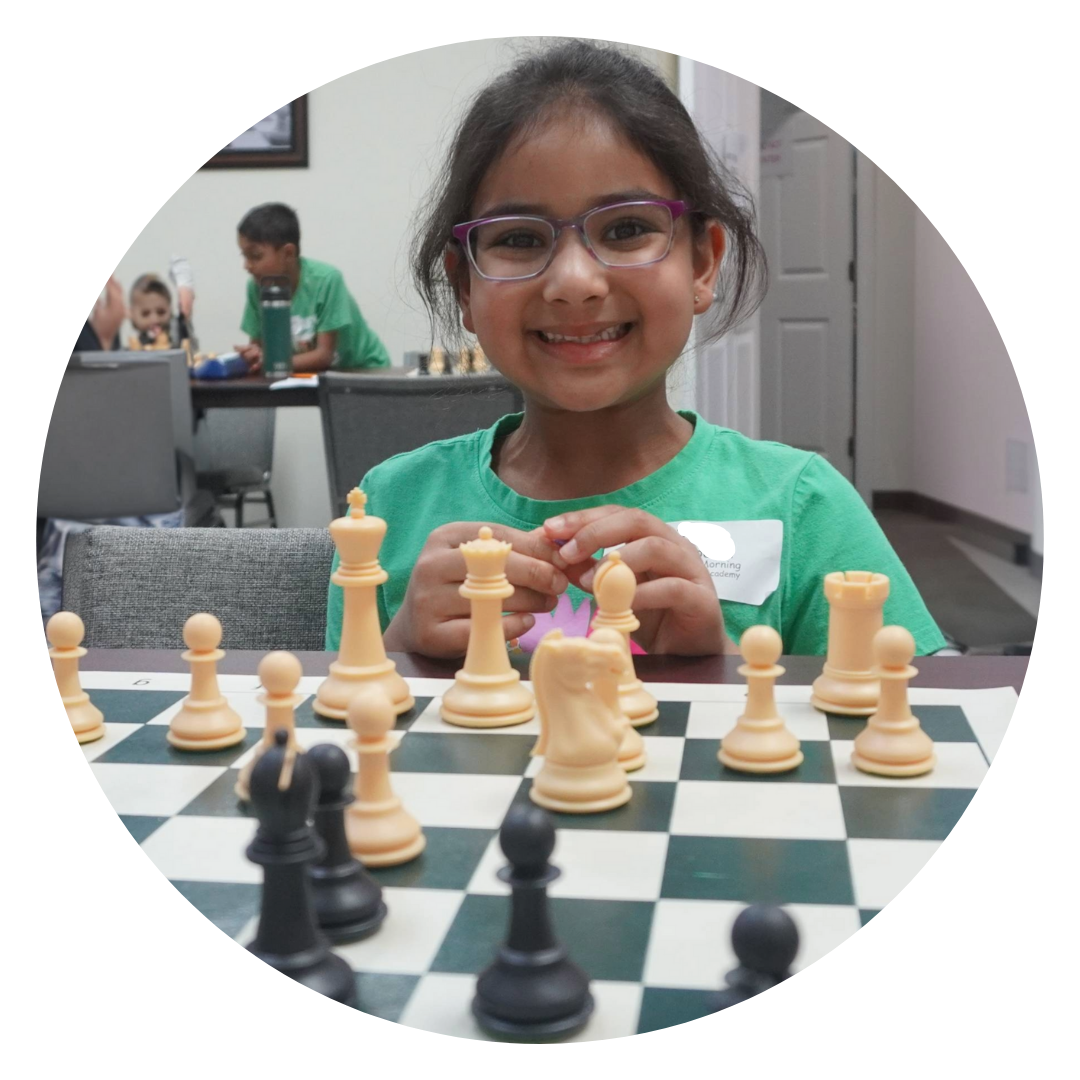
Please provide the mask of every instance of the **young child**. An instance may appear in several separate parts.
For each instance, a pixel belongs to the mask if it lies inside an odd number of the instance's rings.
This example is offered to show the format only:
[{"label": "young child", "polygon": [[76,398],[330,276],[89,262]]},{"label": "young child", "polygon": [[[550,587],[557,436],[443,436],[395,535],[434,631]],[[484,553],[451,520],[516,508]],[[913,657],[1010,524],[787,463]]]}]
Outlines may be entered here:
[{"label": "young child", "polygon": [[127,338],[127,347],[131,350],[180,348],[185,338],[191,340],[191,323],[194,299],[193,276],[187,259],[174,254],[170,259],[169,276],[178,292],[178,313],[173,312],[172,294],[165,282],[154,273],[146,273],[137,278],[130,289],[128,315],[133,331]]},{"label": "young child", "polygon": [[[504,635],[528,648],[554,624],[585,634],[597,555],[617,545],[639,582],[633,609],[642,623],[634,642],[647,652],[698,655],[732,651],[745,628],[763,622],[778,629],[788,654],[824,654],[829,613],[821,581],[830,570],[860,569],[886,573],[892,581],[884,619],[907,626],[923,654],[946,645],[904,568],[854,488],[821,457],[712,425],[692,412],[675,412],[666,399],[665,376],[685,348],[695,317],[706,342],[724,333],[755,308],[763,292],[764,260],[749,211],[734,182],[706,149],[685,108],[652,69],[612,48],[570,41],[526,58],[478,94],[464,118],[414,244],[414,275],[434,317],[474,332],[490,362],[523,392],[525,409],[482,432],[433,444],[382,462],[362,480],[370,512],[388,520],[380,560],[390,577],[378,592],[386,649],[446,657],[463,656],[469,634],[469,605],[457,592],[466,568],[458,547],[486,523],[513,545],[506,571],[516,590],[504,617]],[[330,586],[326,648],[338,649],[342,611],[341,589]],[[712,540],[715,577],[686,532],[700,535],[703,521]]]},{"label": "young child", "polygon": [[254,372],[260,369],[262,328],[258,286],[263,277],[286,276],[291,282],[291,327],[294,353],[291,364],[295,373],[310,373],[324,370],[387,367],[391,364],[385,346],[366,323],[354,298],[347,289],[341,272],[329,265],[300,255],[300,230],[296,212],[282,203],[262,204],[247,213],[238,226],[238,241],[246,272],[250,273],[241,328],[250,337],[250,344],[235,346]]}]

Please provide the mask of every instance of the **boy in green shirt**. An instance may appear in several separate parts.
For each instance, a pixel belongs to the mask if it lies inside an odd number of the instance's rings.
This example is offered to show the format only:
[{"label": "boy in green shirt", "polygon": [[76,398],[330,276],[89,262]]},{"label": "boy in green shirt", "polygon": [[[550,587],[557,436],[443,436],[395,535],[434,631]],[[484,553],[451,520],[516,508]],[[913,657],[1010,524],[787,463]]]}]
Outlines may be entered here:
[{"label": "boy in green shirt", "polygon": [[246,214],[238,228],[238,241],[249,279],[241,328],[249,336],[250,344],[235,347],[254,372],[262,365],[262,322],[258,283],[266,276],[286,276],[291,282],[291,327],[293,346],[292,369],[298,373],[315,373],[332,367],[338,370],[390,367],[390,361],[385,346],[365,321],[339,270],[327,264],[300,256],[300,234],[297,213],[282,203],[261,204]]}]

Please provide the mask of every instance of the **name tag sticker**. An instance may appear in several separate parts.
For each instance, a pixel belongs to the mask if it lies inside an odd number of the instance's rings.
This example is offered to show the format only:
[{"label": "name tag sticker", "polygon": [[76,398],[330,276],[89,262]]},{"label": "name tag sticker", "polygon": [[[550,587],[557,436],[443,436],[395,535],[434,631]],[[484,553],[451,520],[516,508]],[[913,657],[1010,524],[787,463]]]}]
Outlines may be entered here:
[{"label": "name tag sticker", "polygon": [[724,522],[690,521],[669,522],[680,534],[695,545],[712,577],[718,599],[760,606],[778,588],[783,541],[783,522],[777,519]]}]

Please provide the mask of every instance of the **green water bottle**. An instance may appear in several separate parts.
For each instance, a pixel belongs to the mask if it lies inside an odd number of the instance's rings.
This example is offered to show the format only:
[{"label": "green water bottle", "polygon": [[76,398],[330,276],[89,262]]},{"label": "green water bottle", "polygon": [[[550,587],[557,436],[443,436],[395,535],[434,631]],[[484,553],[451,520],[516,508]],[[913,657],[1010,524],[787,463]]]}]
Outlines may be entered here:
[{"label": "green water bottle", "polygon": [[281,378],[289,376],[292,371],[291,300],[291,289],[288,277],[271,276],[260,279],[260,303],[262,319],[263,372],[268,377]]}]

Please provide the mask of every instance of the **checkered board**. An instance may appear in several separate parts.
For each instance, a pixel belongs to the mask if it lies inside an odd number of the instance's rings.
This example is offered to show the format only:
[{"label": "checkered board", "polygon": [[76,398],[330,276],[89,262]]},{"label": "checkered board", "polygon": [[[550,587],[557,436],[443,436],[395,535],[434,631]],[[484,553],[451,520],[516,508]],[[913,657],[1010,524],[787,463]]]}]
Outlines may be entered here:
[{"label": "checkered board", "polygon": [[[862,774],[850,765],[851,744],[863,721],[817,713],[804,686],[779,686],[776,695],[789,727],[802,740],[805,762],[792,773],[764,778],[727,771],[717,761],[718,740],[734,725],[746,693],[740,685],[651,684],[660,704],[660,719],[642,730],[649,762],[630,776],[634,793],[628,805],[601,815],[554,815],[558,832],[553,861],[563,872],[549,890],[556,931],[591,978],[597,1010],[578,1040],[618,1037],[683,1023],[707,1013],[709,997],[735,963],[729,940],[731,922],[747,902],[783,903],[798,923],[802,944],[795,968],[805,967],[854,933],[913,878],[964,812],[997,749],[1017,698],[1012,688],[965,690],[911,689],[912,707],[936,745],[938,764],[927,776],[896,781]],[[417,706],[397,721],[392,780],[395,791],[424,827],[428,845],[418,860],[376,872],[390,912],[377,935],[337,949],[356,971],[361,1009],[414,1028],[483,1039],[469,1011],[477,973],[490,962],[507,926],[508,890],[495,876],[503,862],[496,833],[509,806],[525,798],[540,761],[530,756],[539,724],[482,732],[451,727],[439,719],[439,696],[451,683],[440,679],[409,679]],[[220,686],[244,720],[248,737],[236,748],[203,754],[177,752],[165,741],[166,727],[189,685],[183,674],[83,672],[83,686],[105,714],[107,735],[83,748],[96,779],[146,854],[186,898],[220,929],[244,943],[255,934],[262,872],[243,856],[255,827],[233,794],[236,771],[248,758],[264,724],[256,676],[221,675]],[[320,678],[304,678],[299,691],[308,695],[296,713],[301,745],[333,740],[349,750],[350,731],[316,716],[311,706]]]}]

